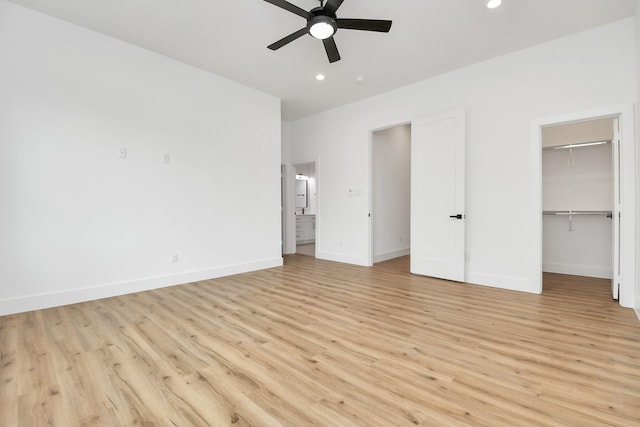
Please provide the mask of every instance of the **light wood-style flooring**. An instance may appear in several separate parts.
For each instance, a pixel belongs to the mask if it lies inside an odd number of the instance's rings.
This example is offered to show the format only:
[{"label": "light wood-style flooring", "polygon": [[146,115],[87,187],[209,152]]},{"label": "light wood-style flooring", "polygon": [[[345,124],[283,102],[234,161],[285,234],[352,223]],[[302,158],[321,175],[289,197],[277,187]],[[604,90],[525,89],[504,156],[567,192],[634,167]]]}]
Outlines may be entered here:
[{"label": "light wood-style flooring", "polygon": [[284,267],[69,306],[0,317],[0,426],[395,426],[640,426],[640,325],[633,312],[612,301],[606,281],[559,275],[546,275],[544,295],[530,295],[409,275],[407,257],[363,268],[294,255],[286,257]]},{"label": "light wood-style flooring", "polygon": [[303,255],[305,255],[315,257],[315,243],[310,243],[306,244],[300,244],[296,246],[296,254]]}]

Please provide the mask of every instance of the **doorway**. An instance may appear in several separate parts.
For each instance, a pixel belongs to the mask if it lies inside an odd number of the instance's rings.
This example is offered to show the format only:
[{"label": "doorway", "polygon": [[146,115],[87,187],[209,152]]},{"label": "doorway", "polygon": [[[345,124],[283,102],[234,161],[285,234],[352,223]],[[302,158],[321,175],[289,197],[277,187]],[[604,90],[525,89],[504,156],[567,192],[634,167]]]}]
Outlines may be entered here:
[{"label": "doorway", "polygon": [[[370,177],[369,266],[378,260],[403,255],[408,248],[410,256],[410,272],[414,274],[463,282],[465,278],[465,169],[466,113],[462,108],[412,120],[406,127],[397,130],[405,133],[409,151],[402,159],[409,159],[409,164],[401,168],[408,174],[407,184],[391,192],[385,198],[375,194],[389,182],[398,183],[398,179],[390,173],[387,179],[381,179],[376,168],[379,156],[373,151],[378,148],[374,142],[377,138],[383,140],[385,131],[402,125],[394,125],[372,130],[370,134]],[[405,190],[406,201],[399,208],[405,210],[402,223],[404,228],[408,225],[409,240],[400,241],[397,235],[391,235],[390,245],[407,244],[394,251],[391,245],[391,251],[374,251],[375,243],[385,226],[378,227],[383,212],[391,206],[392,197]],[[408,222],[406,210],[408,206]]]},{"label": "doorway", "polygon": [[317,213],[317,179],[316,162],[294,164],[295,174],[294,194],[295,206],[295,253],[302,255],[316,257],[316,235]]},{"label": "doorway", "polygon": [[410,255],[410,229],[411,133],[411,124],[408,123],[372,132],[371,163],[372,176],[371,201],[371,254],[372,264],[400,257]]},{"label": "doorway", "polygon": [[618,119],[613,117],[595,119],[542,127],[543,273],[543,289],[556,286],[563,281],[584,285],[582,291],[595,290],[594,286],[610,287],[612,297],[618,300],[619,272],[619,216],[616,208],[619,204],[618,143]]}]

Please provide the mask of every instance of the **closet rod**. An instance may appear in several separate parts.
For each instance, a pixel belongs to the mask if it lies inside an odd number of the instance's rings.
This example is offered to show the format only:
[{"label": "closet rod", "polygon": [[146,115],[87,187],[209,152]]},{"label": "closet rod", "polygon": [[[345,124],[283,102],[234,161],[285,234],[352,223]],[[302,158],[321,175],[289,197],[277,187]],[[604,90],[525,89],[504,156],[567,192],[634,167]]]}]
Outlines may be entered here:
[{"label": "closet rod", "polygon": [[611,143],[611,140],[603,140],[599,141],[595,141],[578,143],[568,144],[556,146],[543,147],[542,150],[553,150],[568,149],[585,147],[590,146],[609,144]]},{"label": "closet rod", "polygon": [[543,211],[543,215],[558,215],[562,216],[563,215],[567,216],[572,215],[586,215],[605,216],[612,219],[612,211]]}]

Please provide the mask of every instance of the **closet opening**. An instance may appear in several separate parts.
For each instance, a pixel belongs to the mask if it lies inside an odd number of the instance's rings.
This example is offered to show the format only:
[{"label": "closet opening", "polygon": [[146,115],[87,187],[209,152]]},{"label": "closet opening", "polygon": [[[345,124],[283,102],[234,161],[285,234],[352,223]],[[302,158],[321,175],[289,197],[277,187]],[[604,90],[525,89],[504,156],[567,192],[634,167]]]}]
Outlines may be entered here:
[{"label": "closet opening", "polygon": [[602,118],[542,127],[541,131],[542,151],[542,251],[543,291],[547,292],[558,286],[573,286],[577,292],[598,292],[618,300],[620,276],[620,194],[619,125],[617,116]]}]

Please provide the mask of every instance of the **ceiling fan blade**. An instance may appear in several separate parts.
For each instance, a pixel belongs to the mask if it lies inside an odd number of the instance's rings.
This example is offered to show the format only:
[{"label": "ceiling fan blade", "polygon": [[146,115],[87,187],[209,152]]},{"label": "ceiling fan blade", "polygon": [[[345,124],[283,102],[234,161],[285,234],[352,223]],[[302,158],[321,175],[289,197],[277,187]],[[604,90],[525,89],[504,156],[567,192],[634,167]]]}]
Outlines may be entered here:
[{"label": "ceiling fan blade", "polygon": [[338,28],[342,29],[359,30],[369,31],[384,32],[389,32],[393,21],[385,20],[359,19],[338,19],[336,20]]},{"label": "ceiling fan blade", "polygon": [[332,63],[340,60],[341,58],[337,48],[337,46],[333,37],[329,37],[329,38],[323,40],[323,43],[330,63]]},{"label": "ceiling fan blade", "polygon": [[268,46],[268,48],[275,51],[308,33],[306,27],[291,34],[272,44]]},{"label": "ceiling fan blade", "polygon": [[309,19],[313,16],[309,12],[303,9],[284,0],[264,0],[267,2],[274,5],[307,19]]},{"label": "ceiling fan blade", "polygon": [[344,0],[328,0],[325,5],[323,10],[329,14],[330,15],[335,15],[335,14],[337,10],[342,4]]}]

